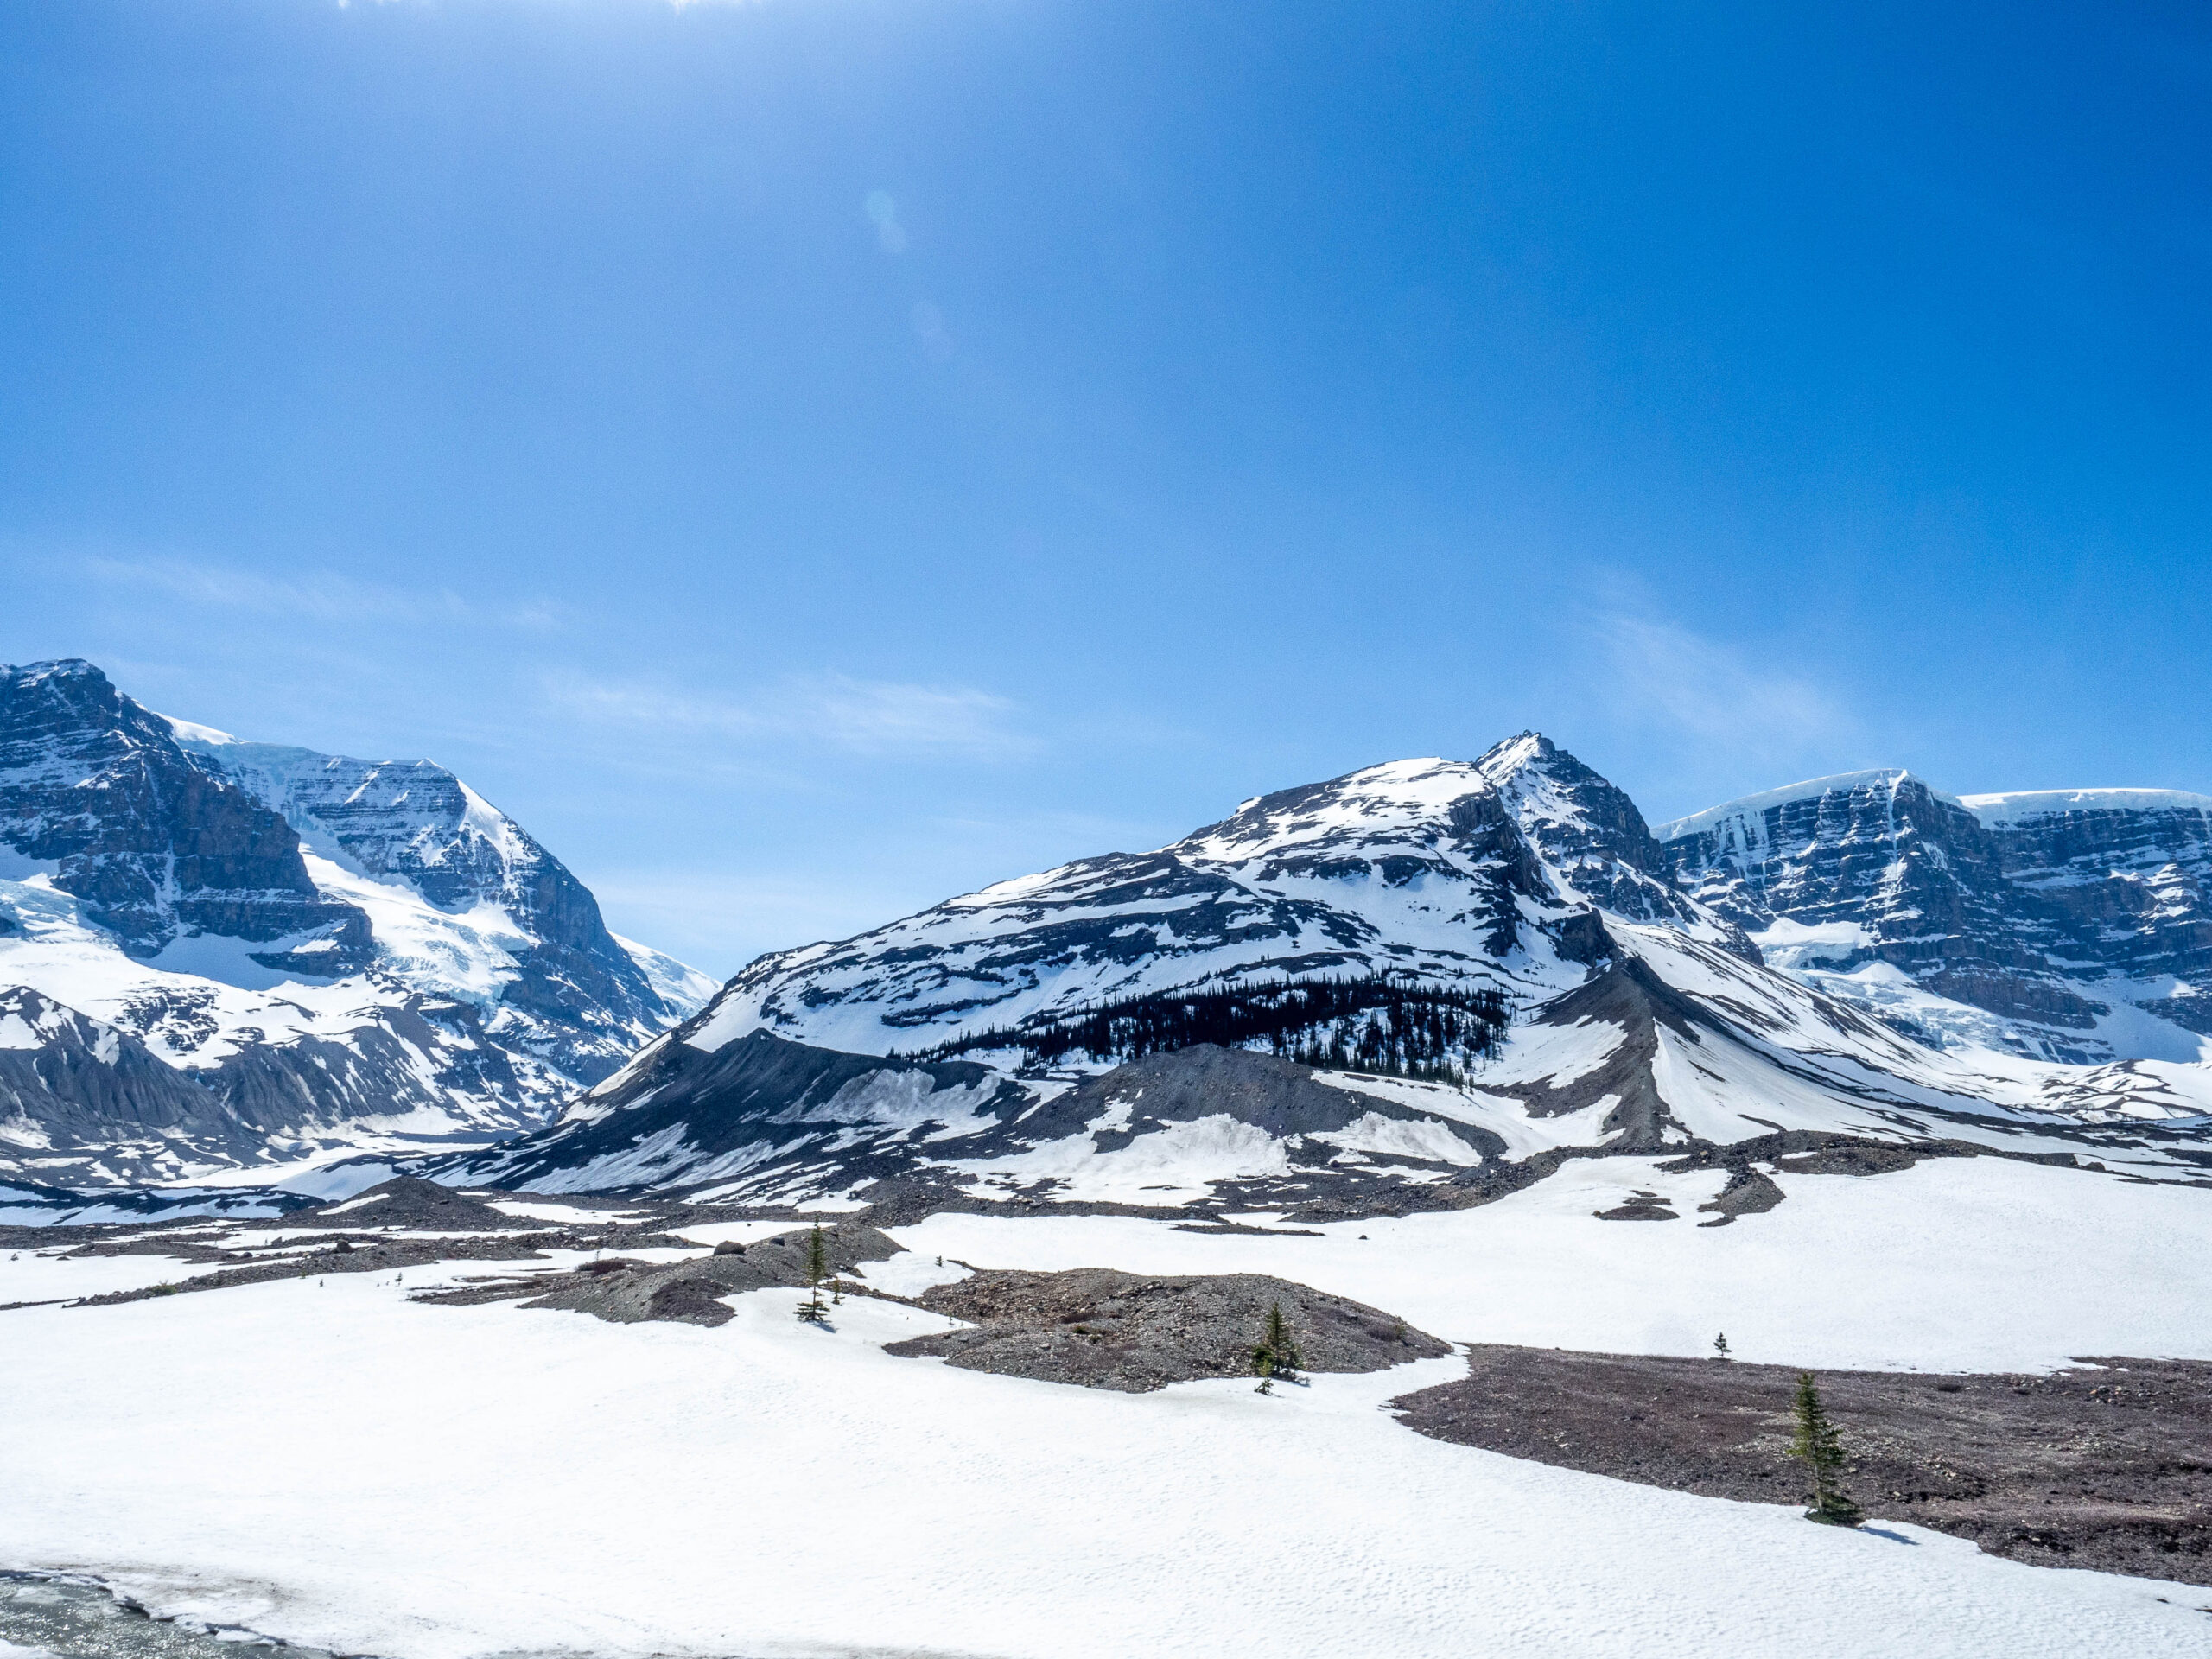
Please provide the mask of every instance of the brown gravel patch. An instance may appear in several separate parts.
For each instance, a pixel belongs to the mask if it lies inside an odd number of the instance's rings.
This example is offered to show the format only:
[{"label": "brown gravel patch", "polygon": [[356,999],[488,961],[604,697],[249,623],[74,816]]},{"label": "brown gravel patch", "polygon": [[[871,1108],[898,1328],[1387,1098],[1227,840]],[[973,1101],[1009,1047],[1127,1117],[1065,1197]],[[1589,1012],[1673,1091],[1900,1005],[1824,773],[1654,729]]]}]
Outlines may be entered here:
[{"label": "brown gravel patch", "polygon": [[[2019,1560],[2212,1585],[2212,1363],[2110,1357],[2047,1376],[1821,1371],[1819,1386],[1851,1459],[1845,1484],[1872,1517],[1902,1520],[1973,1540],[1986,1550]],[[1787,1456],[1795,1369],[1731,1363],[1471,1344],[1469,1377],[1397,1399],[1399,1418],[1422,1434],[1560,1466],[1713,1497],[1769,1503],[1802,1503],[1801,1467]]]}]

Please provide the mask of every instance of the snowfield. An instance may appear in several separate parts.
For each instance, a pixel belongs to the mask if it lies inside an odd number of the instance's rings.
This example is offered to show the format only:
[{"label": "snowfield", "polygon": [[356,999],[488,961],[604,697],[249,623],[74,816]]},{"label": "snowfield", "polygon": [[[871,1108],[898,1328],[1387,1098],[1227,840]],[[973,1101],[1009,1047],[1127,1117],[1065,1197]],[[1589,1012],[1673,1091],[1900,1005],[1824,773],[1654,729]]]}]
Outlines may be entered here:
[{"label": "snowfield", "polygon": [[[986,1268],[1109,1267],[1150,1274],[1269,1273],[1383,1308],[1445,1339],[1698,1357],[1723,1330],[1741,1361],[1845,1369],[1990,1371],[2049,1370],[2084,1355],[2212,1358],[2212,1192],[1993,1159],[1931,1160],[1878,1178],[1777,1173],[1785,1202],[1725,1227],[1688,1225],[1725,1179],[1718,1170],[1667,1175],[1649,1159],[1575,1160],[1538,1185],[1477,1209],[1315,1226],[1319,1236],[1197,1234],[1145,1217],[938,1215],[892,1234],[912,1251]],[[1675,1222],[1597,1222],[1593,1212],[1622,1205],[1637,1190],[1659,1194],[1682,1219]]]},{"label": "snowfield", "polygon": [[[29,1308],[1,1315],[10,1453],[0,1464],[0,1567],[96,1573],[158,1611],[384,1659],[465,1659],[528,1653],[743,1656],[911,1655],[1126,1659],[1130,1656],[2195,1656],[2212,1642],[2204,1589],[2012,1564],[1937,1534],[1883,1522],[1855,1534],[1807,1525],[1795,1511],[1643,1488],[1424,1439],[1380,1409],[1392,1396],[1461,1375],[1456,1357],[1256,1395],[1246,1382],[1198,1382],[1136,1396],[965,1371],[883,1353],[882,1344],[948,1326],[925,1311],[849,1298],[827,1333],[798,1324],[788,1289],[734,1297],[729,1325],[612,1325],[569,1313],[410,1304],[408,1292],[495,1266],[456,1262],[397,1274],[289,1281],[96,1309]],[[1533,1189],[1474,1211],[1329,1225],[1317,1236],[1193,1234],[1138,1217],[938,1216],[895,1234],[914,1252],[867,1275],[906,1294],[984,1266],[1271,1272],[1374,1303],[1447,1338],[1697,1354],[1724,1325],[1743,1357],[1834,1366],[2019,1369],[2109,1352],[2212,1357],[2212,1206],[2203,1192],[1990,1160],[1941,1160],[1875,1179],[1782,1174],[1783,1205],[1723,1228],[1592,1219],[1632,1190],[1660,1192],[1689,1217],[1719,1181],[1626,1158],[1580,1162]]]},{"label": "snowfield", "polygon": [[23,1249],[0,1251],[0,1306],[19,1302],[57,1301],[145,1288],[209,1271],[173,1256],[135,1255],[64,1259],[60,1251]]}]

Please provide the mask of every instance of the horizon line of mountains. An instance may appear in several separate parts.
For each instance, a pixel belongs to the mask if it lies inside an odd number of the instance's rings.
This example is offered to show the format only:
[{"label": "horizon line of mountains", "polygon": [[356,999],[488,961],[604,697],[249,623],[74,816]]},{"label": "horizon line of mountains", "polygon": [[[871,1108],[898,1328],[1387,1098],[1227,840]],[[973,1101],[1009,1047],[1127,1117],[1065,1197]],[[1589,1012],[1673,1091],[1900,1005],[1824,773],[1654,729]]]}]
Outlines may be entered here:
[{"label": "horizon line of mountains", "polygon": [[[1041,1124],[1009,1141],[1007,1112],[1041,1113],[1077,1151],[1126,1132],[1082,1128],[1100,1071],[1042,1067],[1012,1052],[925,1064],[895,1058],[1186,990],[1369,975],[1505,998],[1535,1027],[1603,984],[1612,1001],[1572,1028],[1618,1028],[1642,1057],[1606,1112],[1643,1093],[1643,1139],[1687,1138],[1667,1046],[1726,1039],[1829,1058],[1777,1031],[1834,1027],[1858,1067],[1938,1095],[2102,1121],[2190,1120],[2212,1016],[2212,798],[2144,789],[1951,797],[1904,770],[1853,772],[1751,797],[1652,829],[1627,795],[1538,734],[1507,740],[1475,761],[1402,760],[1268,795],[1154,853],[1105,855],[982,889],[855,937],[765,955],[723,985],[607,931],[590,892],[550,853],[445,768],[244,741],[145,709],[85,661],[0,667],[0,1181],[64,1192],[209,1181],[369,1154],[399,1161],[443,1154],[496,1174],[547,1138],[607,1141],[575,1168],[664,1184],[702,1170],[819,1192],[927,1165],[916,1147],[980,1134],[998,1158],[1036,1156]],[[1465,1124],[1440,1158],[1347,1147],[1341,1122],[1315,1146],[1417,1182],[1509,1155]],[[1512,1057],[1503,1063],[1529,1122],[1594,1108],[1599,1099]],[[1388,1133],[1411,1147],[1439,1118],[1415,1112]],[[663,1103],[658,1128],[624,1116],[648,1090]],[[836,1133],[772,1136],[820,1111]],[[1856,1112],[1859,1082],[1819,1085]]]}]

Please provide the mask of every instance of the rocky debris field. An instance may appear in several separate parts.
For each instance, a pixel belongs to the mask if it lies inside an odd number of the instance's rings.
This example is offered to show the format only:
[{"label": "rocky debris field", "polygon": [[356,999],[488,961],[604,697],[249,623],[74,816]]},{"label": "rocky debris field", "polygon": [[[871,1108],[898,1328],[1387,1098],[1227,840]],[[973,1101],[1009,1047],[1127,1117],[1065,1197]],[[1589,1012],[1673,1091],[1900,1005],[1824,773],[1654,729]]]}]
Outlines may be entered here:
[{"label": "rocky debris field", "polygon": [[530,1230],[543,1224],[503,1212],[481,1198],[416,1177],[397,1176],[351,1198],[318,1205],[292,1213],[277,1224],[296,1229],[326,1224],[346,1225],[366,1224],[380,1228],[430,1229],[467,1231]]},{"label": "rocky debris field", "polygon": [[1451,1347],[1389,1313],[1287,1281],[1256,1274],[1159,1277],[1101,1268],[1056,1272],[991,1271],[929,1290],[916,1300],[919,1306],[968,1322],[963,1329],[893,1344],[887,1351],[906,1357],[938,1356],[963,1369],[1128,1392],[1146,1392],[1175,1382],[1252,1374],[1252,1352],[1271,1305],[1280,1300],[1305,1370],[1323,1372],[1372,1372],[1411,1360],[1447,1355]]},{"label": "rocky debris field", "polygon": [[[1873,1520],[1902,1520],[1973,1540],[1987,1551],[2024,1561],[2212,1585],[2212,1363],[2107,1357],[2050,1375],[1962,1375],[1836,1371],[1819,1374],[1819,1388],[1851,1458],[1845,1484]],[[1609,1477],[1720,1497],[1765,1503],[1796,1500],[1802,1467],[1787,1455],[1796,1371],[1787,1367],[1471,1344],[1469,1377],[1394,1401],[1402,1422],[1433,1438]]]}]

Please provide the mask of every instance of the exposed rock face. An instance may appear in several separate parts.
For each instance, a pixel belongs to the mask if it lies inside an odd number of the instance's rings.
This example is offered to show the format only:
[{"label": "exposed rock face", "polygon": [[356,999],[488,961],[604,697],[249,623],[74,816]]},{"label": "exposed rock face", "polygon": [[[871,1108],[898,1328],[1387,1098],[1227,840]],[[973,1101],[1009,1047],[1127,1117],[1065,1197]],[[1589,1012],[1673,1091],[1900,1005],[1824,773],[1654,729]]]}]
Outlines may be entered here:
[{"label": "exposed rock face", "polygon": [[1341,1150],[1332,1141],[1366,1118],[1431,1126],[1464,1147],[1463,1163],[1471,1166],[1506,1151],[1503,1139],[1476,1124],[1441,1120],[1398,1101],[1331,1085],[1326,1073],[1267,1054],[1204,1044],[1131,1061],[1062,1094],[1021,1120],[1021,1129],[1035,1142],[1086,1134],[1098,1152],[1112,1154],[1170,1127],[1222,1117],[1294,1145],[1294,1160],[1325,1167]]},{"label": "exposed rock face", "polygon": [[2139,981],[2170,977],[2181,982],[2166,998],[2144,1001],[2143,1006],[2194,1031],[2212,1033],[2212,800],[2149,791],[2102,791],[1972,797],[1966,800],[1994,841],[2003,876],[2015,891],[2033,896],[2036,913],[2022,915],[2025,941],[2049,958],[2079,973],[2079,964],[2094,963],[2110,974]]},{"label": "exposed rock face", "polygon": [[[2201,985],[2212,982],[2212,922],[2203,896],[2212,869],[2212,800],[2144,791],[1951,798],[1907,772],[1873,772],[1814,781],[1701,813],[1661,829],[1678,881],[1701,902],[1749,930],[1783,965],[1817,973],[1827,988],[1883,1002],[1883,981],[1858,973],[1872,963],[1894,967],[1922,993],[1998,1016],[1970,1035],[2058,1058],[2089,1061],[2145,1053],[2138,1037],[2109,1027],[2115,1007],[2131,1002],[2190,1030],[2212,1027]],[[1941,1038],[1943,1010],[1890,996],[1885,1012]]]},{"label": "exposed rock face", "polygon": [[164,1063],[132,1034],[86,1017],[27,988],[0,989],[0,1151],[32,1167],[68,1172],[98,1161],[119,1174],[158,1176],[192,1157],[248,1154],[258,1139],[216,1093]]},{"label": "exposed rock face", "polygon": [[11,1121],[41,1135],[105,1141],[120,1125],[146,1131],[184,1130],[225,1134],[238,1129],[210,1092],[162,1062],[132,1035],[99,1023],[24,987],[0,990],[0,1135],[7,1135]]},{"label": "exposed rock face", "polygon": [[[1670,923],[1695,928],[1713,923],[1676,887],[1669,859],[1630,798],[1542,734],[1526,733],[1497,746],[1474,764],[1498,791],[1501,801],[1560,885],[1610,912],[1639,921]],[[1738,931],[1725,936],[1729,949],[1758,961],[1757,949]]]},{"label": "exposed rock face", "polygon": [[818,1188],[825,1179],[839,1185],[887,1178],[913,1167],[924,1147],[950,1136],[976,1136],[1033,1103],[1029,1091],[979,1064],[962,1060],[923,1064],[842,1052],[789,1042],[762,1030],[715,1051],[703,1051],[673,1033],[543,1131],[440,1170],[442,1179],[545,1192],[619,1190],[719,1183],[764,1199]]},{"label": "exposed rock face", "polygon": [[267,1040],[229,1044],[219,1034],[210,1046],[228,1051],[207,1066],[174,1065],[158,1022],[149,1042],[130,1030],[92,1019],[24,986],[0,990],[0,1158],[11,1173],[55,1186],[171,1182],[194,1171],[301,1155],[346,1135],[353,1126],[423,1114],[448,1121],[452,1135],[503,1125],[515,1082],[505,1052],[484,1039],[473,1009],[414,995],[369,1003],[331,1030],[278,1030]]},{"label": "exposed rock face", "polygon": [[709,1053],[672,1034],[641,1065],[580,1103],[562,1123],[501,1147],[439,1166],[440,1179],[546,1192],[707,1188],[711,1196],[772,1203],[831,1189],[874,1196],[879,1185],[922,1172],[1008,1166],[998,1185],[1051,1194],[1065,1183],[1046,1166],[1023,1166],[1040,1148],[1066,1168],[1128,1154],[1141,1169],[1164,1147],[1227,1145],[1222,1179],[1243,1173],[1236,1152],[1269,1147],[1286,1196],[1308,1196],[1318,1172],[1393,1185],[1409,1173],[1436,1180],[1503,1156],[1507,1142],[1482,1124],[1440,1115],[1422,1102],[1450,1096],[1440,1088],[1398,1099],[1333,1085],[1331,1075],[1267,1054],[1202,1045],[1135,1060],[1062,1092],[1019,1082],[970,1061],[919,1063],[839,1053],[758,1033]]},{"label": "exposed rock face", "polygon": [[291,827],[247,794],[200,771],[178,746],[168,723],[119,694],[96,667],[74,660],[0,669],[0,838],[24,859],[53,865],[52,885],[81,900],[90,918],[117,935],[133,956],[153,957],[181,935],[213,934],[277,948],[249,955],[269,967],[334,976],[364,966],[371,942],[367,918],[358,908],[326,898],[309,878]]},{"label": "exposed rock face", "polygon": [[505,1127],[503,1106],[521,1091],[508,1053],[486,1036],[476,1008],[452,1000],[410,993],[393,1001],[369,1003],[341,1038],[290,1033],[240,1047],[200,1076],[246,1126],[272,1136],[340,1132],[351,1121],[402,1117],[416,1112],[451,1115]]}]

